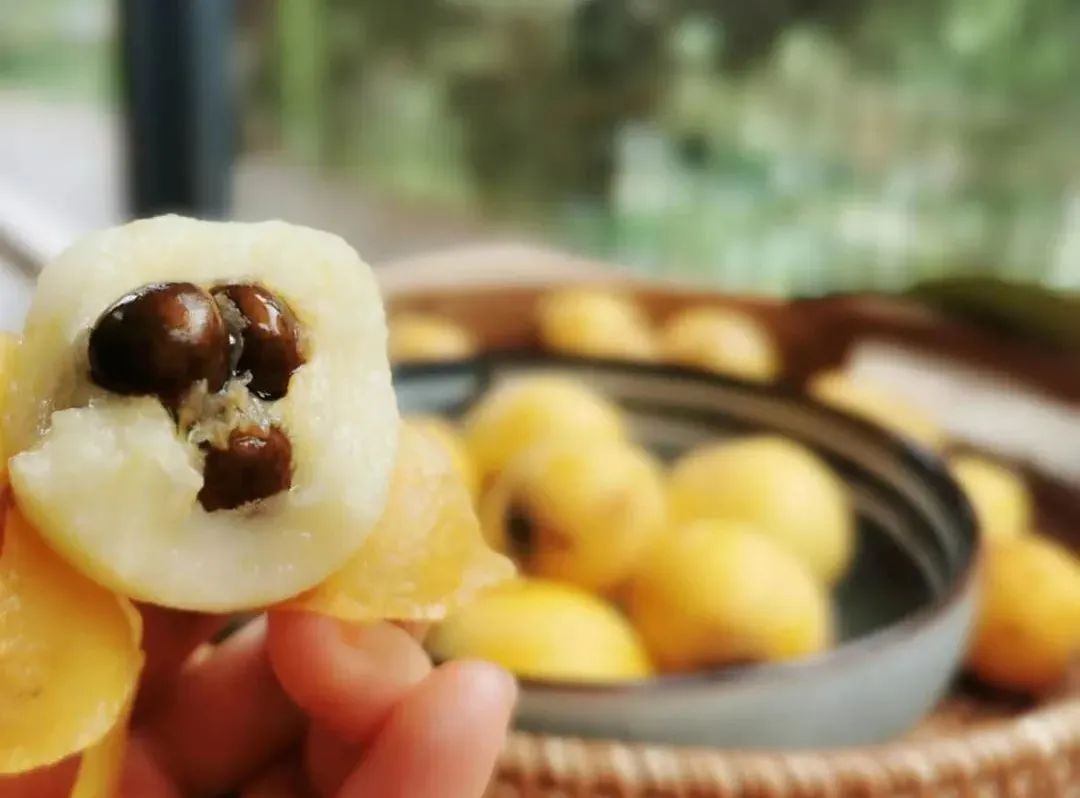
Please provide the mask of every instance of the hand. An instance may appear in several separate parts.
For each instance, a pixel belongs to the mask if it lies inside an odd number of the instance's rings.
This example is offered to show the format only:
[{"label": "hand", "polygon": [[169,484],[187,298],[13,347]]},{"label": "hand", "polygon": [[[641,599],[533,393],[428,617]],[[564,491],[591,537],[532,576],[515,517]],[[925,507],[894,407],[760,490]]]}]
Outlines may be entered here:
[{"label": "hand", "polygon": [[[237,793],[244,798],[482,798],[506,731],[517,690],[511,677],[493,666],[476,662],[456,662],[434,668],[411,630],[386,623],[358,626],[308,614],[277,612],[255,621],[217,647],[210,648],[203,643],[221,627],[222,619],[151,608],[144,608],[146,664],[125,761],[121,793],[124,798],[170,798]],[[0,798],[66,798],[78,763],[73,759],[52,768],[14,778],[0,778]]]}]

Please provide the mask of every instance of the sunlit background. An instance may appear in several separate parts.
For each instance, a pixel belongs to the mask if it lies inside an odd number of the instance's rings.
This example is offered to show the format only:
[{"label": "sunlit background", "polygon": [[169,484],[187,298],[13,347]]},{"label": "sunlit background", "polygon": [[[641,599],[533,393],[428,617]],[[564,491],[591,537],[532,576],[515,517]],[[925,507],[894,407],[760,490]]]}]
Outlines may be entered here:
[{"label": "sunlit background", "polygon": [[[229,214],[242,218],[285,216],[339,231],[376,261],[461,241],[522,238],[624,264],[643,273],[706,282],[732,289],[794,295],[863,288],[899,288],[925,276],[974,270],[1068,286],[1080,284],[1080,17],[1076,0],[678,0],[248,0],[233,7],[227,59],[235,87],[235,155]],[[16,204],[79,231],[128,214],[121,178],[129,155],[121,135],[122,91],[118,4],[108,0],[0,0],[0,210]]]}]

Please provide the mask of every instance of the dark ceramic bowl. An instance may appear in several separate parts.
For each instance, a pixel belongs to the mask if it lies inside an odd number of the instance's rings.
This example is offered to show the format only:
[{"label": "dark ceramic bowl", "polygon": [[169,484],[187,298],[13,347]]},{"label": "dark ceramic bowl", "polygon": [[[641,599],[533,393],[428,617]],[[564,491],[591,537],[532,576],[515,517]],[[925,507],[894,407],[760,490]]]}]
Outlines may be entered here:
[{"label": "dark ceramic bowl", "polygon": [[959,664],[973,617],[978,539],[969,506],[937,457],[876,427],[775,387],[753,385],[673,367],[507,353],[447,364],[400,367],[395,374],[401,411],[459,414],[493,383],[533,373],[557,373],[578,379],[609,396],[625,409],[637,439],[668,459],[704,441],[754,432],[777,433],[815,449],[847,483],[858,516],[858,550],[852,569],[835,591],[840,643],[826,654],[797,662],[736,667],[686,676],[666,676],[639,683],[607,686],[525,682],[518,718],[520,727],[553,733],[732,747],[811,747],[856,745],[887,740],[913,726],[941,697]]}]

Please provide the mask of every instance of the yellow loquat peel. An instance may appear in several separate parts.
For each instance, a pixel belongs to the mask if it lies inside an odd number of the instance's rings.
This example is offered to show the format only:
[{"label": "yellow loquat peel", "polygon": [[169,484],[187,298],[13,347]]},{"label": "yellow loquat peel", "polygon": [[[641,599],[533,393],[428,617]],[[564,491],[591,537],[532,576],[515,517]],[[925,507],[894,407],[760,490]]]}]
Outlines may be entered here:
[{"label": "yellow loquat peel", "polygon": [[0,774],[19,773],[58,762],[99,742],[117,725],[134,695],[142,663],[140,617],[131,603],[85,578],[53,553],[40,539],[14,506],[7,507],[0,564]]},{"label": "yellow loquat peel", "polygon": [[131,704],[129,703],[108,733],[95,744],[83,752],[75,783],[70,794],[70,798],[112,798],[117,794],[120,784],[128,738]]},{"label": "yellow loquat peel", "polygon": [[316,612],[348,621],[399,620],[438,620],[484,587],[511,577],[514,569],[510,561],[489,549],[482,535],[466,486],[442,444],[429,432],[403,422],[400,434],[398,458],[383,516],[348,563],[320,585],[283,604],[283,608]]}]

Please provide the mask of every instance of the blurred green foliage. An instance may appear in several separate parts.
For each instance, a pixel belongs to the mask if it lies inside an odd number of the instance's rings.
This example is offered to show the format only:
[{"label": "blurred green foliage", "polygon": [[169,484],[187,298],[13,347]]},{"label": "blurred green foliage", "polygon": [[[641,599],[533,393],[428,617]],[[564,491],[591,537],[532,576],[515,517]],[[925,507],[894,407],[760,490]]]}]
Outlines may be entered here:
[{"label": "blurred green foliage", "polygon": [[[1076,288],[1080,281],[1080,2],[1075,0],[331,0],[239,0],[238,62],[243,80],[244,148],[281,152],[364,189],[536,230],[562,244],[647,271],[723,283],[730,288],[801,294],[866,287],[898,288],[943,274],[976,273]],[[108,98],[115,83],[112,0],[0,0],[0,84]]]},{"label": "blurred green foliage", "polygon": [[979,270],[1073,286],[1080,278],[1080,93],[1080,3],[1070,0],[786,0],[705,2],[700,0],[279,0],[277,20],[282,46],[267,65],[281,90],[265,97],[293,151],[373,188],[531,224],[564,243],[653,272],[722,281],[728,286],[786,293],[869,286],[895,287],[979,262]]},{"label": "blurred green foliage", "polygon": [[0,88],[14,88],[65,96],[109,98],[114,95],[114,61],[112,49],[113,0],[0,0]]}]

